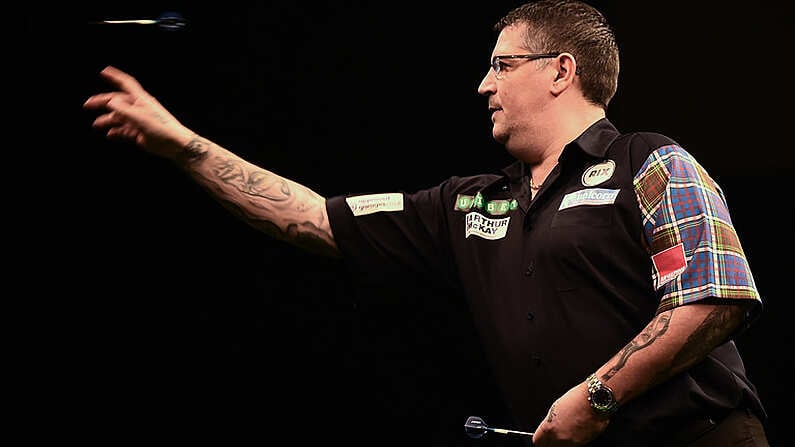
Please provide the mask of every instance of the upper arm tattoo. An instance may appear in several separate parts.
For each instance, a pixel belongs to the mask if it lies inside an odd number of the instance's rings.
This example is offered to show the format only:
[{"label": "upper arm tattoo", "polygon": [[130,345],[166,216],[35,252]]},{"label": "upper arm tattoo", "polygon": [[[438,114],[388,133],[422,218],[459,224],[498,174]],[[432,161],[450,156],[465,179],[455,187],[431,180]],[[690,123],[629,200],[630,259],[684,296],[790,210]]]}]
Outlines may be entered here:
[{"label": "upper arm tattoo", "polygon": [[716,305],[694,331],[690,334],[680,350],[675,355],[671,362],[673,368],[688,366],[700,360],[717,346],[724,342],[740,323],[745,313],[745,303],[740,304]]}]

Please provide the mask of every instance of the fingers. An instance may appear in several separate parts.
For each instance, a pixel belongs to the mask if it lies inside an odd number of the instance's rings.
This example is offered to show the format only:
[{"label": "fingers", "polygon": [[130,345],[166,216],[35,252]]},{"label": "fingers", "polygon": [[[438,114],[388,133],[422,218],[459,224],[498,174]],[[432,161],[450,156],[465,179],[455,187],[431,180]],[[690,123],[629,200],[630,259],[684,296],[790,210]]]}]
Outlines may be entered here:
[{"label": "fingers", "polygon": [[114,112],[111,112],[97,116],[92,124],[94,128],[104,128],[113,127],[121,125],[125,122],[118,113]]},{"label": "fingers", "polygon": [[135,140],[140,137],[140,132],[136,129],[130,126],[123,125],[116,127],[112,127],[107,130],[106,134],[108,138],[126,139]]},{"label": "fingers", "polygon": [[116,131],[112,130],[128,123],[128,120],[124,114],[119,111],[119,102],[116,101],[117,95],[113,93],[107,93],[92,96],[85,102],[83,107],[87,109],[104,109],[106,112],[97,116],[92,123],[92,127],[96,129],[107,129],[107,135],[110,136]]},{"label": "fingers", "polygon": [[123,91],[136,95],[142,95],[146,93],[139,82],[132,76],[127,73],[112,66],[107,66],[99,73],[103,78]]},{"label": "fingers", "polygon": [[137,100],[149,98],[139,83],[130,75],[112,66],[108,66],[100,72],[101,76],[115,86],[119,91],[101,93],[90,96],[83,104],[84,109],[105,111],[94,119],[92,127],[96,129],[103,129],[107,138],[121,139],[140,140],[144,137],[134,119],[128,115],[133,111]]},{"label": "fingers", "polygon": [[107,104],[108,104],[115,94],[113,93],[105,93],[101,94],[94,95],[88,98],[83,105],[83,108],[88,109],[94,109],[107,108]]},{"label": "fingers", "polygon": [[107,137],[112,138],[117,138],[128,137],[132,132],[132,127],[127,123],[119,119],[118,118],[118,114],[112,112],[98,116],[93,122],[92,127],[99,130],[104,130]]},{"label": "fingers", "polygon": [[125,107],[133,105],[136,101],[136,98],[130,94],[118,92],[107,92],[93,95],[86,100],[83,105],[83,109],[97,110],[102,109],[113,110],[117,110],[121,107]]},{"label": "fingers", "polygon": [[90,96],[83,106],[86,109],[93,109],[108,108],[108,103],[114,99],[122,99],[128,104],[133,104],[137,98],[145,98],[149,97],[148,93],[144,90],[135,78],[128,74],[112,66],[108,66],[100,72],[101,76],[110,82],[120,90],[120,92],[109,92]]},{"label": "fingers", "polygon": [[122,94],[108,93],[93,96],[86,101],[84,108],[104,109],[106,112],[97,116],[92,123],[92,127],[96,129],[105,129],[107,137],[121,137],[126,138],[135,137],[140,133],[137,122],[128,114],[134,107],[123,99],[128,95]]}]

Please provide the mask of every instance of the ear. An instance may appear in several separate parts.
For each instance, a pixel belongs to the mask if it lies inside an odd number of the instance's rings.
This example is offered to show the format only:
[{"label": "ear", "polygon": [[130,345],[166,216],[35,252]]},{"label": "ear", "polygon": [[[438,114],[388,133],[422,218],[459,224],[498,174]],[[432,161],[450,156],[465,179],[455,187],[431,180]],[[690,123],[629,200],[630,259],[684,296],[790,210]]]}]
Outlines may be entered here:
[{"label": "ear", "polygon": [[574,81],[577,68],[577,64],[574,56],[569,53],[561,53],[552,64],[557,71],[552,86],[552,92],[556,95],[560,94],[572,85]]}]

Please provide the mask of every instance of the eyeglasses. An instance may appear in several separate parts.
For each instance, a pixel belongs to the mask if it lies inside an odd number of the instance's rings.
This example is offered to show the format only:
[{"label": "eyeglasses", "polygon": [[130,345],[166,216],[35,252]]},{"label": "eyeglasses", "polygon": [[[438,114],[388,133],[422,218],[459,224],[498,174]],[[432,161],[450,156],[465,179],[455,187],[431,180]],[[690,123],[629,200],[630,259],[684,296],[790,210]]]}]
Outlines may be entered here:
[{"label": "eyeglasses", "polygon": [[553,58],[559,56],[561,53],[542,53],[538,54],[524,54],[502,55],[493,56],[491,60],[491,66],[497,79],[504,79],[504,69],[508,66],[502,61],[506,59],[526,59],[530,61],[545,58]]}]

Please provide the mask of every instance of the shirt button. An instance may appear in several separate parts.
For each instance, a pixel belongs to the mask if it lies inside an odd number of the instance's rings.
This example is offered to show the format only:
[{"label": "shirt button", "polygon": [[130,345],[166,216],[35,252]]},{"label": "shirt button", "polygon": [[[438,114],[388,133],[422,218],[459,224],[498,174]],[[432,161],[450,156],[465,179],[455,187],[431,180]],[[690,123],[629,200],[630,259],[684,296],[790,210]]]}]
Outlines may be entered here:
[{"label": "shirt button", "polygon": [[542,359],[537,355],[533,354],[532,356],[531,354],[531,360],[534,366],[538,367],[541,366],[542,362]]},{"label": "shirt button", "polygon": [[526,270],[525,273],[526,276],[532,276],[535,270],[534,263],[535,262],[531,261]]},{"label": "shirt button", "polygon": [[532,312],[528,312],[527,315],[527,320],[531,321],[534,320],[535,317],[533,313]]}]

